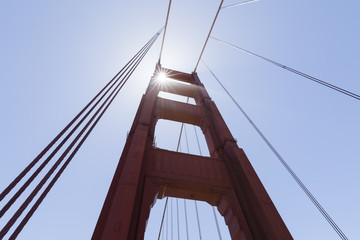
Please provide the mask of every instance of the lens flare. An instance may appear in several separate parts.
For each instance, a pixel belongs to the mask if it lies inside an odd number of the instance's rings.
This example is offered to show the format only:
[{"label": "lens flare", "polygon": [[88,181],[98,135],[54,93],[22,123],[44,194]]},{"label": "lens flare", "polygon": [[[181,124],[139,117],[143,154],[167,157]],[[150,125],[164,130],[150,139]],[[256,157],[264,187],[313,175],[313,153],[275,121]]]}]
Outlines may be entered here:
[{"label": "lens flare", "polygon": [[157,75],[156,80],[157,78],[157,81],[161,82],[165,82],[167,78],[167,74],[164,72],[159,72]]}]

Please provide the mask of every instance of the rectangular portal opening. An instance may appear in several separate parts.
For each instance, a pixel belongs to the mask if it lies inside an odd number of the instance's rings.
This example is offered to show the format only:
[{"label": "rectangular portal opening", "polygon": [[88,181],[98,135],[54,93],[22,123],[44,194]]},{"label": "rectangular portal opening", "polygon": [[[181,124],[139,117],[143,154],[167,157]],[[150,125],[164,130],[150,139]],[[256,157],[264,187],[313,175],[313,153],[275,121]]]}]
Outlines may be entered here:
[{"label": "rectangular portal opening", "polygon": [[[167,92],[161,91],[159,91],[158,97],[170,100],[186,103],[194,105],[196,105],[195,99],[193,98],[184,96]],[[187,99],[189,98],[189,100]]]},{"label": "rectangular portal opening", "polygon": [[[206,202],[181,198],[169,197],[165,209],[166,198],[161,199],[157,199],[152,208],[149,217],[145,233],[144,240],[149,240],[158,239],[159,234],[161,239],[171,239],[172,235],[177,240],[179,235],[181,239],[186,239],[187,233],[190,239],[199,239],[200,233],[203,239],[217,239],[218,235],[222,236],[222,239],[231,239],[230,233],[223,216],[219,212],[215,206],[215,208]],[[160,230],[161,222],[164,222],[161,228]],[[199,234],[199,224],[201,231]]]},{"label": "rectangular portal opening", "polygon": [[162,149],[173,151],[177,151],[177,147],[178,145],[181,128],[182,130],[178,151],[184,153],[195,155],[208,157],[210,156],[207,144],[203,133],[201,129],[197,126],[189,124],[184,124],[182,128],[182,123],[174,121],[159,119],[156,126],[155,131],[155,146]]}]

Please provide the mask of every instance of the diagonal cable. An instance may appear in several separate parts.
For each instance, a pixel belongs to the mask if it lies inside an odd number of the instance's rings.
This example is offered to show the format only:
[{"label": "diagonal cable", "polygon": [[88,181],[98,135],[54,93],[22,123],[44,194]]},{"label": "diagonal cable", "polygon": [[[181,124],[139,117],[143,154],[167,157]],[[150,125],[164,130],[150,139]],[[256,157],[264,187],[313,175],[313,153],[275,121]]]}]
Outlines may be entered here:
[{"label": "diagonal cable", "polygon": [[[105,106],[104,109],[89,130],[75,149],[62,167],[42,194],[26,216],[16,229],[14,233],[10,237],[10,239],[15,239],[42,201],[65,169],[93,129],[101,118],[102,116],[110,105],[126,82],[139,64],[150,48],[152,44],[146,48],[147,50],[135,64],[118,85],[90,120],[70,145],[60,158],[65,156],[71,149],[87,128],[95,118],[102,108]],[[41,187],[51,175],[50,171],[55,170],[57,166],[54,166],[43,179],[41,183],[39,183],[37,187],[10,220],[3,229],[0,233],[0,238],[2,235],[2,233],[9,230],[9,223],[13,224],[20,215],[21,213],[30,202]],[[155,38],[152,43],[156,40]],[[59,162],[63,159],[59,160]]]},{"label": "diagonal cable", "polygon": [[[52,174],[60,164],[76,143],[98,114],[103,107],[104,109],[84,137],[71,154],[63,166],[56,175],[48,186],[35,204],[15,231],[12,236],[17,235],[21,230],[35,211],[45,197],[48,192],[55,183],[58,178],[69,163],[87,137],[110,105],[129,78],[141,61],[156,39],[153,37],[150,45],[148,45],[146,50],[120,82],[117,86],[97,111],[87,123],[81,131],[72,142],[54,165],[36,187],[25,201],[15,213],[2,230],[1,229],[0,236],[1,238],[6,234],[29,204]],[[157,37],[160,33],[159,31],[155,36]],[[105,106],[106,102],[108,104]]]},{"label": "diagonal cable", "polygon": [[[53,151],[29,178],[13,196],[0,211],[0,217],[2,217],[6,212],[15,202],[18,198],[27,188],[31,183],[47,165],[55,155],[69,139],[81,125],[97,106],[118,81],[129,68],[135,62],[133,58],[126,67],[112,84],[90,109],[67,135]],[[150,45],[146,44],[146,48]]]},{"label": "diagonal cable", "polygon": [[224,6],[220,9],[223,9],[230,8],[239,6],[254,2],[258,1],[260,0],[249,0],[247,1],[238,3]]},{"label": "diagonal cable", "polygon": [[143,52],[146,47],[150,43],[152,39],[147,43],[146,43],[144,47],[141,49],[139,51],[120,71],[115,75],[97,95],[86,105],[62,131],[46,146],[32,162],[30,162],[28,166],[9,184],[3,191],[0,195],[0,202],[3,198],[7,197],[6,196],[22,179],[40,160],[54,145],[67,131],[80,117],[92,104],[109,86],[112,83],[118,79],[119,77],[134,60]]},{"label": "diagonal cable", "polygon": [[329,83],[314,77],[302,72],[284,65],[264,57],[244,49],[224,41],[214,37],[211,37],[211,38],[220,42],[233,48],[249,54],[253,56],[257,57],[272,64],[289,71],[308,79],[315,82],[339,92],[349,96],[358,100],[360,100],[360,95],[354,93],[350,91],[348,91],[344,89]]},{"label": "diagonal cable", "polygon": [[269,141],[255,124],[247,114],[229,92],[216,76],[206,63],[202,60],[203,63],[212,75],[231,99],[253,127],[274,154],[289,173],[309,198],[315,206],[320,212],[340,237],[341,239],[345,240],[349,239],[346,236],[333,220],[323,208],[321,205],[306,186],[304,184],[291,168],[283,158]]},{"label": "diagonal cable", "polygon": [[[106,230],[104,234],[105,235],[105,239],[109,238],[111,234],[111,228],[106,228]],[[153,42],[151,43],[153,44],[164,28],[163,27],[155,34],[156,36]],[[95,228],[95,230],[93,234],[92,238],[96,238],[98,237],[96,232],[97,232]],[[115,215],[111,215],[109,222],[114,221]],[[119,195],[123,194],[124,188],[121,188]],[[124,178],[126,178],[128,173],[129,172],[125,172]],[[114,211],[117,211],[120,207],[120,205],[117,206],[118,209]],[[149,47],[148,51],[150,49]]]}]

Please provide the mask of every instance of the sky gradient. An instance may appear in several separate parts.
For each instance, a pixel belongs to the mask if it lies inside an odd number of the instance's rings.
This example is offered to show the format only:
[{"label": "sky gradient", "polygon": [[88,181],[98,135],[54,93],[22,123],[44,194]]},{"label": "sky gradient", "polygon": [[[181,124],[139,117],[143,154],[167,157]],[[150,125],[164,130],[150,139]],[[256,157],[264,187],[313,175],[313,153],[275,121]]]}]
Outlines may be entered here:
[{"label": "sky gradient", "polygon": [[[168,5],[166,0],[142,1],[69,1],[0,1],[0,189],[4,188],[52,139],[115,74],[164,24]],[[359,235],[360,193],[360,143],[360,102],[210,39],[203,58],[332,217],[350,239],[357,239]],[[213,32],[214,36],[359,94],[360,84],[358,74],[360,49],[359,16],[358,11],[360,3],[335,1],[305,1],[264,0],[221,11]],[[158,60],[161,41],[160,37],[117,98],[23,231],[18,239],[90,239],[137,108]],[[340,239],[331,228],[222,90],[204,66],[200,64],[197,70],[200,79],[215,102],[234,136],[247,155],[291,233],[295,239]],[[186,72],[192,73],[220,1],[210,0],[173,0],[162,58],[162,66]],[[158,147],[175,150],[180,124],[159,122],[156,137]],[[154,219],[161,214],[160,206],[164,203],[160,200],[154,211]],[[198,154],[193,134],[190,153]],[[218,239],[213,234],[203,239]],[[224,5],[239,2],[225,0]],[[156,234],[157,228],[153,227],[150,234]],[[0,222],[0,227],[4,226],[5,216]]]}]

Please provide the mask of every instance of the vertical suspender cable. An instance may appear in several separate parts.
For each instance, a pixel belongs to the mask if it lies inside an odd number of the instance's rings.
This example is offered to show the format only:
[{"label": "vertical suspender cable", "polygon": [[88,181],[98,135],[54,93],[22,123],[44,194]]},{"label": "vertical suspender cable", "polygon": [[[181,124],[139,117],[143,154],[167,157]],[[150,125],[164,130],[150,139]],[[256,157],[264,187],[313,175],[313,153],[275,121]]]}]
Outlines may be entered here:
[{"label": "vertical suspender cable", "polygon": [[[162,237],[160,238],[163,240],[165,239],[165,229],[160,232],[160,233]],[[159,240],[159,239],[158,238],[158,240]]]},{"label": "vertical suspender cable", "polygon": [[181,124],[180,134],[178,139],[177,150],[176,149],[177,153],[179,150],[181,138],[183,136],[181,136],[183,131],[184,123]]},{"label": "vertical suspender cable", "polygon": [[[176,152],[179,152],[179,150],[181,139],[182,134],[183,130],[184,123],[182,123],[180,131],[177,145]],[[159,240],[163,225],[163,220],[160,226],[159,232],[158,239]],[[165,204],[163,212],[163,216],[167,210],[167,204],[166,204]],[[167,203],[168,200],[168,196],[166,199],[166,203]],[[189,98],[188,99],[189,101]],[[168,240],[168,237],[167,238]]]},{"label": "vertical suspender cable", "polygon": [[[188,223],[187,210],[186,205],[186,201],[184,198],[184,205],[185,217],[185,221],[186,229],[187,239],[189,240],[189,236]],[[186,141],[187,149],[188,154],[189,152],[189,148],[187,139],[186,128],[185,130]],[[185,128],[184,127],[184,123],[182,123],[181,129]],[[189,96],[187,99],[187,103],[189,103]]]},{"label": "vertical suspender cable", "polygon": [[198,136],[197,131],[195,126],[193,126],[194,128],[196,138],[199,151],[199,152],[202,157],[202,153],[200,145]]},{"label": "vertical suspender cable", "polygon": [[178,198],[176,198],[177,213],[177,226],[178,240],[180,240],[180,231],[179,216],[179,209]]},{"label": "vertical suspender cable", "polygon": [[[164,220],[166,210],[165,212],[164,210],[162,217],[162,219],[159,232],[158,236],[158,240],[160,240],[160,236],[162,232],[162,228]],[[167,208],[168,200],[168,198],[166,198],[166,200],[164,208],[165,210]]]},{"label": "vertical suspender cable", "polygon": [[167,220],[166,225],[166,240],[170,239],[168,237],[168,224],[169,226],[168,221],[169,223],[168,216],[168,208],[163,208],[166,209],[166,222]]},{"label": "vertical suspender cable", "polygon": [[194,204],[195,202],[196,215],[197,219],[197,223],[199,234],[199,239],[202,240],[202,236],[201,232],[200,223],[198,209],[197,205],[197,201],[195,199]]},{"label": "vertical suspender cable", "polygon": [[[200,222],[199,215],[198,211],[197,202],[195,199],[194,202],[196,211],[197,223],[199,234],[199,238],[200,240],[202,239],[202,235],[201,231]],[[184,126],[184,130],[186,142],[187,150],[188,154],[189,152],[189,147],[187,133],[185,123]]]},{"label": "vertical suspender cable", "polygon": [[187,133],[186,126],[184,123],[184,130],[186,143],[187,149],[188,155],[189,153],[189,147]]},{"label": "vertical suspender cable", "polygon": [[187,212],[186,201],[187,200],[183,199],[184,203],[185,218],[186,228],[187,240],[189,240],[189,237],[188,224]]},{"label": "vertical suspender cable", "polygon": [[215,208],[216,207],[212,206],[213,213],[216,224],[218,235],[220,240],[222,240],[222,238],[218,222],[215,210]]},{"label": "vertical suspender cable", "polygon": [[171,219],[170,217],[171,227],[171,240],[173,240],[173,198],[171,198],[170,200],[171,206],[171,210],[170,215]]},{"label": "vertical suspender cable", "polygon": [[291,168],[283,158],[264,135],[251,119],[229,92],[216,76],[205,62],[201,60],[212,75],[231,99],[253,127],[263,140],[270,149],[289,173],[301,188],[316,207],[340,237],[341,239],[345,240],[349,239],[346,236],[333,220],[323,208],[321,205],[304,184]]}]

